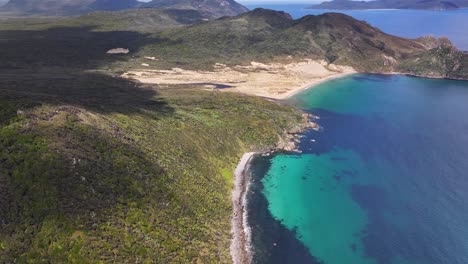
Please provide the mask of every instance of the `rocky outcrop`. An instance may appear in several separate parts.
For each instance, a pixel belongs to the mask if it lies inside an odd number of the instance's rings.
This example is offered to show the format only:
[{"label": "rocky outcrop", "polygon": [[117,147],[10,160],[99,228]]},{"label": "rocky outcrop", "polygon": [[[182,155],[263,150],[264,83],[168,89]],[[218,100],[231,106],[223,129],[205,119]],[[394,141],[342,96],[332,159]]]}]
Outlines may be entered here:
[{"label": "rocky outcrop", "polygon": [[276,147],[273,151],[278,151],[295,152],[299,151],[297,147],[300,142],[301,134],[306,130],[310,129],[319,130],[320,126],[316,123],[312,121],[318,118],[311,114],[303,113],[303,121],[298,125],[292,129],[286,132],[280,137]]}]

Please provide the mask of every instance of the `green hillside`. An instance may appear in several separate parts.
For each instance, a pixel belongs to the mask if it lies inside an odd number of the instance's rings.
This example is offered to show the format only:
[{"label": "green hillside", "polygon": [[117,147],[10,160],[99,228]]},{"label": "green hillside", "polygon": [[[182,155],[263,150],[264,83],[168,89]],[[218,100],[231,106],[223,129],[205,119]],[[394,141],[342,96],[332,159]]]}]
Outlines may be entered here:
[{"label": "green hillside", "polygon": [[26,79],[2,74],[0,82],[0,186],[2,202],[0,206],[0,263],[95,263],[99,262],[136,263],[229,263],[232,172],[243,152],[275,146],[280,135],[300,122],[302,116],[296,110],[265,100],[236,94],[205,91],[188,86],[144,87],[128,81],[99,74],[64,75],[45,80],[38,76]]}]

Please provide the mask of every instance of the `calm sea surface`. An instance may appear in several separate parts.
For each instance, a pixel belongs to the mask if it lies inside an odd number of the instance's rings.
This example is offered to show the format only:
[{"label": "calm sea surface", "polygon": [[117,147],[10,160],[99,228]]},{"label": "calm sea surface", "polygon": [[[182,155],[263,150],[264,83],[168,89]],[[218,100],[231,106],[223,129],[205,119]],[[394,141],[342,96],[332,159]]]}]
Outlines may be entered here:
[{"label": "calm sea surface", "polygon": [[341,12],[352,16],[360,20],[364,20],[386,32],[394,35],[411,38],[415,38],[427,35],[441,36],[445,36],[452,40],[461,50],[468,50],[468,9],[464,9],[451,11],[404,10],[362,10],[356,11],[312,10],[304,9],[309,5],[287,4],[257,4],[255,5],[247,5],[248,8],[253,9],[257,7],[261,7],[288,12],[295,18],[299,18],[308,14],[321,14],[327,12]]},{"label": "calm sea surface", "polygon": [[301,263],[350,264],[464,264],[468,263],[468,82],[427,79],[397,76],[357,74],[353,76],[330,81],[296,95],[287,102],[318,115],[322,130],[306,132],[301,141],[302,154],[278,154],[271,157],[262,157],[255,159],[251,167],[252,177],[248,208],[256,263]]}]

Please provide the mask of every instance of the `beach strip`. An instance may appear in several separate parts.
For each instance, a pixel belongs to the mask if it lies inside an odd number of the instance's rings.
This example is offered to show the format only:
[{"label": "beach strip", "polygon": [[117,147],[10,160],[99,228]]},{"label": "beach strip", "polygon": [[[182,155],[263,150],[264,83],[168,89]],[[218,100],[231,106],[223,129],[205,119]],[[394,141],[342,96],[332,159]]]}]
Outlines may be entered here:
[{"label": "beach strip", "polygon": [[250,229],[247,222],[246,199],[246,195],[248,191],[249,179],[247,174],[248,172],[248,167],[249,163],[256,153],[254,152],[250,152],[244,154],[234,172],[234,188],[232,192],[232,196],[233,210],[231,231],[232,235],[230,250],[232,258],[234,264],[243,264],[251,262],[250,241]]}]

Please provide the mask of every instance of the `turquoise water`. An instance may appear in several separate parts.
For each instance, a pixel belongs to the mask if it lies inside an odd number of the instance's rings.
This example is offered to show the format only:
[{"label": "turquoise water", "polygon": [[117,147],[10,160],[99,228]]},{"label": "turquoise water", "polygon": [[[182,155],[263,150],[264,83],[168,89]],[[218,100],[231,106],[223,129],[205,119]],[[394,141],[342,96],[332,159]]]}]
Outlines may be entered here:
[{"label": "turquoise water", "polygon": [[319,123],[323,129],[305,133],[300,145],[301,154],[278,154],[271,157],[258,157],[252,164],[252,186],[249,195],[249,222],[252,226],[255,258],[255,263],[299,263],[354,264],[378,263],[401,264],[464,264],[468,263],[468,82],[415,78],[402,76],[364,75],[360,74],[327,82],[297,95],[288,102],[320,116]]},{"label": "turquoise water", "polygon": [[468,50],[468,36],[466,28],[468,24],[468,9],[451,10],[447,11],[419,10],[353,10],[349,11],[343,10],[317,10],[305,9],[310,4],[251,4],[246,6],[251,9],[259,7],[288,12],[296,19],[309,14],[317,15],[327,12],[339,12],[347,14],[357,19],[366,21],[372,25],[379,28],[387,33],[399,36],[411,38],[415,38],[427,35],[442,36],[447,37],[462,50]]}]

